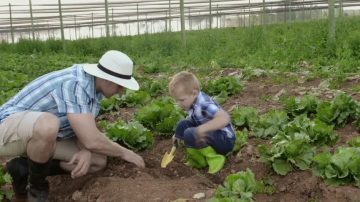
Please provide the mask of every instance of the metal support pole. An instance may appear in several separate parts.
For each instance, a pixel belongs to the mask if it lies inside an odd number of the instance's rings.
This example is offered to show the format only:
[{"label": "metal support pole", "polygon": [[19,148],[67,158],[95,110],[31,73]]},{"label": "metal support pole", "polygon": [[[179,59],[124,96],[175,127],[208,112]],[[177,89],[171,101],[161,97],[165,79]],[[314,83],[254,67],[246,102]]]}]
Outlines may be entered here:
[{"label": "metal support pole", "polygon": [[[128,33],[129,37],[131,35],[130,24],[129,22],[128,24],[128,31],[129,29]],[[130,21],[130,18],[128,16],[128,21]]]},{"label": "metal support pole", "polygon": [[[199,22],[200,27],[200,31],[202,29],[202,25],[201,18],[200,19],[200,24]],[[201,16],[201,13],[199,11],[199,16]]]},{"label": "metal support pole", "polygon": [[146,21],[145,22],[146,34],[148,34],[148,23],[147,20],[148,22],[147,14],[146,12]]},{"label": "metal support pole", "polygon": [[64,34],[63,22],[62,13],[61,4],[61,0],[58,0],[59,15],[60,21],[60,28],[61,36],[61,40],[64,40],[65,39]]},{"label": "metal support pole", "polygon": [[183,47],[186,48],[186,44],[185,31],[185,22],[184,7],[184,0],[180,0],[180,6],[181,22],[181,36]]},{"label": "metal support pole", "polygon": [[191,15],[190,6],[188,9],[188,18],[189,26],[189,30],[192,30]]},{"label": "metal support pole", "polygon": [[167,13],[169,12],[165,11],[165,31],[166,33],[168,29],[168,25],[167,16],[168,18]]},{"label": "metal support pole", "polygon": [[112,13],[111,14],[112,20],[111,18],[112,32],[112,36],[116,35],[115,34],[114,23],[114,17],[113,8],[111,8]]},{"label": "metal support pole", "polygon": [[335,42],[336,27],[335,14],[335,0],[328,0],[329,8],[328,6],[329,11],[328,9],[329,15],[329,41],[331,42]]},{"label": "metal support pole", "polygon": [[152,35],[154,33],[153,26],[153,21],[151,19],[150,24],[150,31]]},{"label": "metal support pole", "polygon": [[106,37],[108,38],[110,36],[109,27],[109,20],[108,5],[108,0],[105,0],[105,10],[106,24]]},{"label": "metal support pole", "polygon": [[289,21],[291,24],[292,20],[292,7],[291,0],[289,0]]},{"label": "metal support pole", "polygon": [[50,39],[50,25],[48,21],[45,22],[47,22],[47,26],[48,30],[47,28],[48,34],[48,39]]},{"label": "metal support pole", "polygon": [[171,0],[169,0],[169,32],[171,32]]},{"label": "metal support pole", "polygon": [[263,25],[267,24],[265,23],[266,11],[265,4],[265,0],[263,0],[262,3],[262,13],[261,24]]},{"label": "metal support pole", "polygon": [[93,11],[91,14],[91,24],[92,34],[92,38],[94,38],[94,22]]},{"label": "metal support pole", "polygon": [[343,0],[339,0],[339,16],[342,17],[343,17]]},{"label": "metal support pole", "polygon": [[305,4],[304,6],[304,0],[302,2],[302,21],[306,20],[305,19],[305,6],[304,8]]},{"label": "metal support pole", "polygon": [[137,35],[140,35],[140,31],[139,18],[139,12],[138,3],[137,6]]},{"label": "metal support pole", "polygon": [[249,0],[248,5],[248,26],[251,26],[251,20],[250,16],[251,8],[251,1]]},{"label": "metal support pole", "polygon": [[76,15],[74,15],[74,27],[75,35],[75,39],[76,41],[78,37],[77,36],[77,26],[76,19]]},{"label": "metal support pole", "polygon": [[11,35],[12,43],[14,43],[14,33],[12,21],[12,16],[11,3],[9,3],[9,7],[10,21],[10,29]]},{"label": "metal support pole", "polygon": [[212,0],[209,0],[209,28],[212,29]]},{"label": "metal support pole", "polygon": [[287,21],[287,1],[289,0],[285,0],[284,3],[284,12],[283,10],[284,14],[284,23],[288,22]]},{"label": "metal support pole", "polygon": [[32,8],[32,4],[31,0],[29,0],[30,15],[31,23],[32,38],[34,41],[35,39],[34,29],[33,18]]},{"label": "metal support pole", "polygon": [[217,24],[217,28],[219,28],[219,7],[217,3],[217,9],[216,13],[217,11],[216,18]]}]

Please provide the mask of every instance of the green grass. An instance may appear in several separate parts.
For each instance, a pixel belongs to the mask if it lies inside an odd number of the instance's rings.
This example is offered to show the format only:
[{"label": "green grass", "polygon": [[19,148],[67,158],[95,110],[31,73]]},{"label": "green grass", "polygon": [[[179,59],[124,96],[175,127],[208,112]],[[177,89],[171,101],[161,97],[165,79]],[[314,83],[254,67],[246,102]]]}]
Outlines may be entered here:
[{"label": "green grass", "polygon": [[324,66],[330,66],[334,68],[340,68],[344,71],[351,72],[360,64],[360,32],[357,28],[360,24],[360,17],[354,17],[338,20],[336,46],[329,46],[327,39],[328,31],[327,20],[286,24],[269,25],[264,30],[262,27],[217,29],[187,32],[187,50],[181,47],[180,33],[162,33],[150,35],[89,39],[62,42],[58,40],[36,41],[22,40],[15,45],[5,44],[0,45],[1,52],[31,55],[32,54],[54,55],[61,54],[73,56],[90,57],[99,58],[106,50],[113,49],[122,50],[131,56],[137,64],[167,66],[188,67],[192,66],[205,67],[215,63],[222,67],[256,67],[296,71],[300,69],[299,62],[308,61],[315,69]]},{"label": "green grass", "polygon": [[350,73],[355,74],[359,72],[360,58],[360,17],[347,17],[337,21],[337,32],[336,44],[329,44],[327,40],[328,32],[327,20],[322,20],[298,23],[269,25],[265,27],[232,28],[195,31],[186,32],[187,42],[187,49],[182,48],[181,37],[180,33],[162,33],[150,35],[105,38],[85,39],[74,41],[66,41],[54,40],[40,41],[22,40],[15,44],[0,43],[0,71],[11,71],[24,74],[31,80],[45,73],[71,66],[75,63],[96,63],[103,53],[110,49],[120,50],[128,54],[135,62],[138,67],[142,66],[150,73],[155,73],[167,71],[171,73],[180,70],[189,69],[205,73],[209,71],[217,71],[222,68],[258,68],[271,70],[296,72],[307,71],[311,72],[313,77],[332,78],[336,86],[340,82]]},{"label": "green grass", "polygon": [[356,84],[358,85],[355,85],[352,89],[353,92],[356,93],[360,93],[360,84]]}]

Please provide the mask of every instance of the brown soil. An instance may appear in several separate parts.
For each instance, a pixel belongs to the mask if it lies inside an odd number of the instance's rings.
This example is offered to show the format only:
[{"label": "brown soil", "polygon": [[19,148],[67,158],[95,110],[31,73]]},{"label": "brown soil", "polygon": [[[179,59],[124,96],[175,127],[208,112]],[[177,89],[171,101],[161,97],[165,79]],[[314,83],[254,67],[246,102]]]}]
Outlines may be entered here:
[{"label": "brown soil", "polygon": [[[218,175],[210,175],[204,170],[193,169],[184,165],[185,153],[183,148],[178,148],[173,162],[165,169],[160,167],[160,162],[165,152],[171,149],[171,139],[157,139],[153,147],[149,150],[140,153],[146,163],[146,169],[139,169],[131,164],[115,158],[110,158],[107,168],[103,171],[76,179],[71,179],[68,175],[50,177],[51,188],[50,201],[123,201],[129,202],[158,201],[206,201],[213,196],[216,189],[229,174],[245,170],[249,168],[255,173],[257,180],[266,177],[270,177],[276,187],[276,191],[273,195],[259,194],[254,196],[255,201],[265,201],[282,202],[334,201],[339,202],[360,201],[360,189],[353,186],[345,186],[337,187],[325,184],[321,179],[313,175],[311,171],[294,171],[285,176],[277,175],[266,165],[260,161],[257,145],[267,141],[250,138],[247,145],[242,148],[239,153],[229,157],[223,170]],[[315,80],[298,83],[284,82],[273,82],[272,78],[257,78],[247,82],[245,91],[238,95],[231,97],[223,107],[230,112],[235,105],[256,107],[262,113],[274,108],[281,108],[281,104],[274,96],[281,91],[288,95],[301,95],[303,91],[310,91],[312,87],[317,87],[321,81]],[[336,132],[342,137],[336,146],[345,144],[347,140],[360,134],[349,124]],[[349,92],[354,81],[350,81],[343,85],[344,90]],[[129,120],[129,115],[135,111],[131,108],[130,111],[122,111],[125,115],[124,119]],[[194,194],[204,193],[206,198],[198,199],[193,199]],[[114,120],[114,116],[122,116],[118,112],[117,114],[102,116],[110,120]],[[354,98],[360,101],[359,96],[355,92]]]}]

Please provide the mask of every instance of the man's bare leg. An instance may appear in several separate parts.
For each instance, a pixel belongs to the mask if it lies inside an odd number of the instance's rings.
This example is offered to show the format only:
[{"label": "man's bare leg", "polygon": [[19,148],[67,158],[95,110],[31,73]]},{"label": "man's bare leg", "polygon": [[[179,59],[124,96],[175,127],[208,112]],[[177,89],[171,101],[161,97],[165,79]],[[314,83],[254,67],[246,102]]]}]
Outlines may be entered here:
[{"label": "man's bare leg", "polygon": [[29,183],[30,187],[28,197],[30,201],[34,199],[39,202],[42,201],[47,201],[49,189],[49,185],[46,178],[49,174],[50,162],[55,150],[56,144],[56,139],[59,129],[60,124],[59,119],[55,116],[49,113],[44,113],[39,117],[34,126],[33,134],[27,145],[27,150],[29,173]]}]

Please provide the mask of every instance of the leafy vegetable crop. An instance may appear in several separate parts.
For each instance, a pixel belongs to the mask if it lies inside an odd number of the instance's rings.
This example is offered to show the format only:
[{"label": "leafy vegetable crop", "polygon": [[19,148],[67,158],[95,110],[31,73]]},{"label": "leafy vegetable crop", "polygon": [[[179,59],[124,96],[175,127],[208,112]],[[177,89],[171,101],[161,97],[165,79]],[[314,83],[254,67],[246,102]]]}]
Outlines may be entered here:
[{"label": "leafy vegetable crop", "polygon": [[1,189],[0,190],[0,201],[4,201],[6,199],[11,200],[14,194],[14,192],[13,191],[9,191],[2,188],[4,185],[9,184],[13,181],[12,180],[11,176],[7,173],[5,171],[4,167],[0,165],[0,185]]},{"label": "leafy vegetable crop", "polygon": [[227,176],[223,187],[221,184],[216,191],[215,196],[208,202],[233,202],[231,201],[238,202],[252,202],[253,200],[252,198],[254,193],[272,193],[276,190],[272,185],[266,184],[262,181],[257,181],[253,172],[249,168],[245,171],[241,171],[237,173],[231,174]]},{"label": "leafy vegetable crop", "polygon": [[356,111],[359,106],[359,104],[355,101],[354,101],[352,97],[344,93],[340,93],[330,102],[326,102],[328,101],[323,102],[318,106],[317,111],[317,118],[318,118],[322,121],[328,124],[333,124],[338,127],[342,127],[350,120],[355,116]]},{"label": "leafy vegetable crop", "polygon": [[232,121],[234,125],[242,128],[246,128],[249,130],[255,127],[257,123],[259,120],[259,116],[256,108],[250,107],[236,107],[231,113]]},{"label": "leafy vegetable crop", "polygon": [[105,129],[106,133],[107,136],[114,141],[126,146],[131,149],[137,151],[149,148],[153,145],[154,141],[153,133],[146,128],[141,124],[140,123],[135,121],[127,123],[121,120],[118,121],[113,123],[109,123],[105,121],[100,122],[100,125]]},{"label": "leafy vegetable crop", "polygon": [[264,138],[275,136],[277,132],[283,128],[288,121],[289,118],[285,112],[280,110],[272,110],[267,113],[263,115],[261,115],[259,120],[256,125],[253,129],[253,134],[255,137]]},{"label": "leafy vegetable crop", "polygon": [[314,155],[314,151],[312,144],[320,145],[327,144],[335,144],[338,139],[337,134],[333,130],[333,126],[327,125],[319,120],[311,121],[305,114],[295,118],[292,122],[290,122],[272,138],[272,144],[270,148],[264,145],[260,145],[259,148],[262,159],[266,162],[271,164],[275,172],[279,174],[284,175],[293,170],[294,166],[302,170],[307,170],[310,166]]},{"label": "leafy vegetable crop", "polygon": [[341,185],[348,184],[354,184],[358,187],[360,187],[360,148],[356,147],[339,147],[333,155],[329,152],[324,152],[315,156],[314,159],[314,171],[315,175],[322,177],[327,182],[331,184]]},{"label": "leafy vegetable crop", "polygon": [[300,98],[292,96],[288,98],[284,101],[284,108],[287,112],[289,115],[293,116],[293,117],[301,114],[305,114],[310,115],[316,113],[317,106],[319,105],[320,101],[320,99],[315,96],[311,95],[305,95],[304,97]]},{"label": "leafy vegetable crop", "polygon": [[104,98],[101,102],[102,107],[102,111],[108,112],[111,111],[118,110],[122,107],[134,107],[142,105],[150,101],[151,97],[150,96],[147,92],[143,91],[137,91],[127,90],[125,94],[121,95],[116,95],[109,98]]},{"label": "leafy vegetable crop", "polygon": [[233,150],[234,153],[238,152],[243,146],[247,144],[248,137],[248,133],[245,129],[244,131],[236,131],[236,139],[235,144]]},{"label": "leafy vegetable crop", "polygon": [[157,132],[162,135],[167,136],[171,136],[176,126],[177,122],[184,118],[184,113],[170,98],[167,97],[156,100],[150,104],[140,108],[136,114],[136,119],[146,127]]},{"label": "leafy vegetable crop", "polygon": [[221,78],[208,81],[207,85],[204,86],[204,91],[211,96],[215,96],[219,94],[223,91],[225,91],[228,96],[234,95],[239,93],[242,92],[244,87],[239,77],[235,77],[233,76],[231,77],[223,77]]}]

